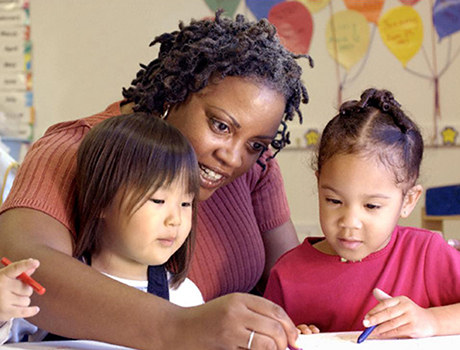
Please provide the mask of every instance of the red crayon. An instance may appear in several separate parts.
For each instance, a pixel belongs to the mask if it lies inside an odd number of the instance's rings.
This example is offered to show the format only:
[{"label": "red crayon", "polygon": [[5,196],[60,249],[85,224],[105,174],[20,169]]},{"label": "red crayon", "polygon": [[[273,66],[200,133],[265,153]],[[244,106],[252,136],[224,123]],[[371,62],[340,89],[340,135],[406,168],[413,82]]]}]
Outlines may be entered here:
[{"label": "red crayon", "polygon": [[[25,273],[21,273],[17,278],[18,279],[32,287],[39,295],[43,295],[45,293],[46,289],[37,282],[31,277]],[[8,266],[12,263],[10,260],[5,257],[1,258],[1,262],[4,266]]]}]

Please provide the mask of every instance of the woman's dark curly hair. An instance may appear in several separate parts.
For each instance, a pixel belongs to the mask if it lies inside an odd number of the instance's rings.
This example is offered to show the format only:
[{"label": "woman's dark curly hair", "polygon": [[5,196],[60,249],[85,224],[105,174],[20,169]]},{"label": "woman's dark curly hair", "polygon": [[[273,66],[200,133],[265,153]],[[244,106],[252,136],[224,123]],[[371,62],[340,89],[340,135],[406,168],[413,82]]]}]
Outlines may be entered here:
[{"label": "woman's dark curly hair", "polygon": [[164,106],[177,104],[185,101],[191,93],[195,93],[206,87],[213,78],[221,79],[230,76],[247,77],[270,87],[282,94],[286,101],[285,113],[277,137],[271,143],[277,154],[289,141],[289,135],[285,121],[292,120],[296,112],[302,123],[302,114],[299,108],[300,103],[308,103],[308,96],[306,88],[301,79],[302,70],[295,59],[305,57],[309,59],[310,66],[314,65],[309,55],[295,55],[282,46],[276,34],[276,28],[265,19],[255,22],[247,21],[243,15],[237,15],[235,20],[221,17],[222,11],[217,11],[214,19],[194,20],[187,26],[180,22],[178,31],[163,34],[155,38],[150,46],[161,43],[158,57],[140,70],[128,89],[123,88],[123,95],[128,102],[135,102],[134,111],[161,115],[164,111]]},{"label": "woman's dark curly hair", "polygon": [[396,182],[404,184],[406,190],[414,185],[419,176],[421,162],[423,157],[424,145],[421,133],[417,125],[405,113],[390,91],[371,88],[364,91],[359,101],[354,100],[345,102],[340,106],[339,114],[332,119],[326,126],[322,134],[314,166],[315,170],[320,173],[324,165],[335,156],[354,154],[371,157],[377,157],[383,165],[394,173]]}]

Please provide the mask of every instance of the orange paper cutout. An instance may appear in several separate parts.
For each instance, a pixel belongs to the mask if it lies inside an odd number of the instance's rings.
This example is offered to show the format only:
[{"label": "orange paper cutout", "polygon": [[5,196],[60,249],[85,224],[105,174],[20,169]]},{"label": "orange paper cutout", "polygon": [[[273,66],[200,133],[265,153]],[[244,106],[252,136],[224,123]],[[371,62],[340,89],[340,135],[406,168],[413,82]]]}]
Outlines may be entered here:
[{"label": "orange paper cutout", "polygon": [[344,0],[345,4],[348,9],[357,11],[363,14],[366,18],[368,22],[372,22],[377,25],[383,6],[385,0],[374,0],[370,1],[354,0]]}]

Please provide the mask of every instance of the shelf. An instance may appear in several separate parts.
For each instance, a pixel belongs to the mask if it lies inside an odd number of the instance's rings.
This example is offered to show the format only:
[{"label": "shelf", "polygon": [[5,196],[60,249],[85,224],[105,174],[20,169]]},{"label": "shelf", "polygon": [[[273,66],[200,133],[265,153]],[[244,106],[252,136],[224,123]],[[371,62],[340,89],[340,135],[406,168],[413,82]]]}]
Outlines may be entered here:
[{"label": "shelf", "polygon": [[447,215],[443,216],[433,215],[428,215],[427,216],[426,211],[424,206],[422,209],[422,227],[426,229],[428,229],[432,231],[438,231],[442,233],[444,232],[444,221],[449,220],[460,220],[460,215]]}]

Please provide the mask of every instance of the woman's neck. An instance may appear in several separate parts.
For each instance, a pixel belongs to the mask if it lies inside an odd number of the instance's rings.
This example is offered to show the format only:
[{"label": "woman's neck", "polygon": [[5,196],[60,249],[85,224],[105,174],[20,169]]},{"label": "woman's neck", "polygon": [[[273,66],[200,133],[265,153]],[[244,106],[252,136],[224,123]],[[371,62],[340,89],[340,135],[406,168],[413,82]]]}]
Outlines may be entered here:
[{"label": "woman's neck", "polygon": [[135,111],[133,111],[134,104],[133,102],[129,102],[124,104],[122,103],[120,107],[121,113],[121,114],[125,115],[127,114],[131,114]]}]

